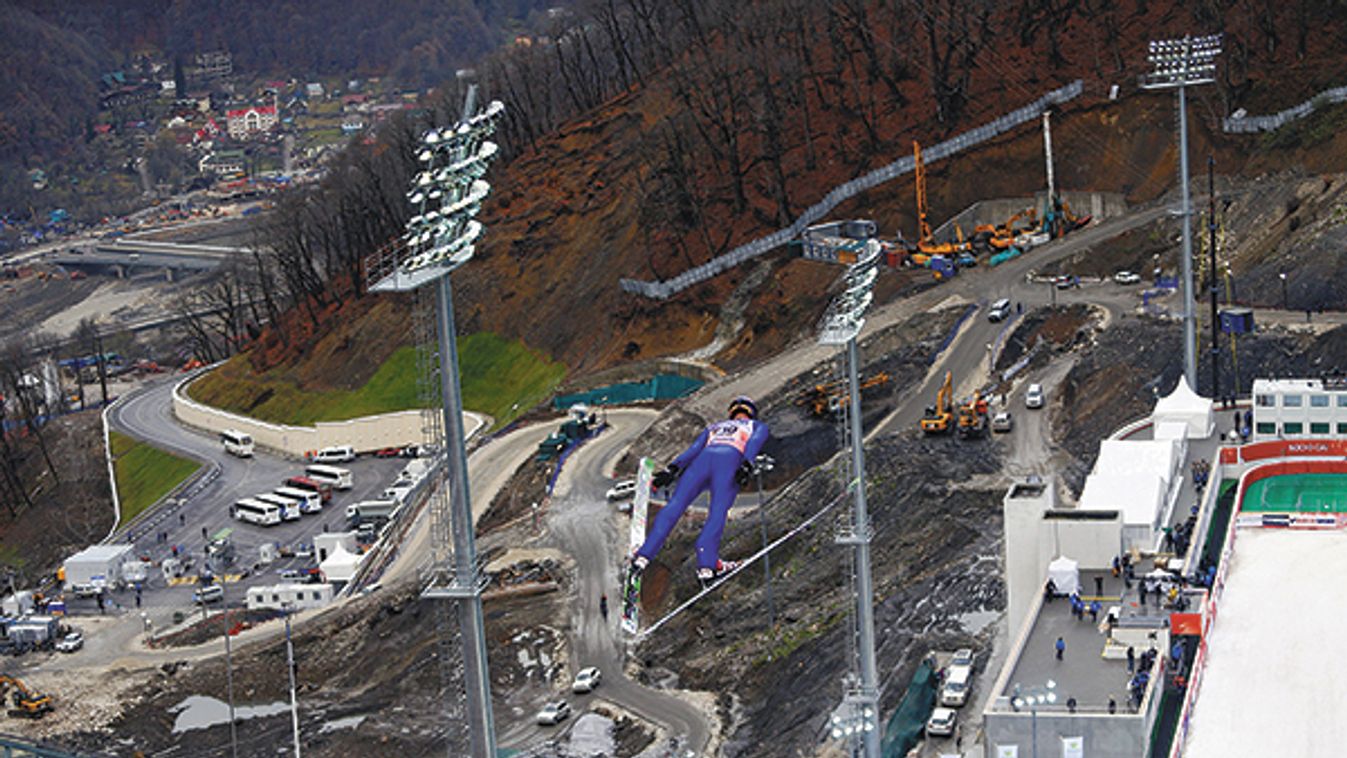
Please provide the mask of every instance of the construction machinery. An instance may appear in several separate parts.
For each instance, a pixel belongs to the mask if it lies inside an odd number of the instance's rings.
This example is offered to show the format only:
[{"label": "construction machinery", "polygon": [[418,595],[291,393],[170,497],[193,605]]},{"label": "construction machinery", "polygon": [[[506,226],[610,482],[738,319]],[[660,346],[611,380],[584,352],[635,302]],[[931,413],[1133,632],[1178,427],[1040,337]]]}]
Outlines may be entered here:
[{"label": "construction machinery", "polygon": [[961,438],[973,438],[985,436],[988,428],[988,403],[980,392],[975,392],[968,402],[959,406],[958,413],[958,433]]},{"label": "construction machinery", "polygon": [[936,405],[927,408],[925,416],[920,420],[919,425],[922,431],[927,434],[943,434],[949,431],[953,417],[951,406],[952,384],[952,372],[947,371],[945,379],[937,394]]},{"label": "construction machinery", "polygon": [[0,675],[0,698],[3,692],[12,690],[12,702],[14,707],[8,710],[8,714],[12,717],[21,717],[33,719],[39,719],[54,710],[54,705],[50,696],[33,691],[20,679],[5,675]]},{"label": "construction machinery", "polygon": [[[836,412],[850,401],[845,379],[819,384],[805,390],[797,399],[796,404],[809,406],[814,415],[821,416]],[[891,378],[886,372],[880,372],[870,377],[861,379],[859,385],[862,396],[865,390],[886,384]]]},{"label": "construction machinery", "polygon": [[932,230],[929,223],[926,190],[926,176],[919,143],[914,140],[914,167],[918,221],[919,225],[916,249],[910,257],[914,264],[930,267],[932,257],[940,256],[953,260],[961,253],[969,252],[971,245],[965,241],[939,243],[934,240]]}]

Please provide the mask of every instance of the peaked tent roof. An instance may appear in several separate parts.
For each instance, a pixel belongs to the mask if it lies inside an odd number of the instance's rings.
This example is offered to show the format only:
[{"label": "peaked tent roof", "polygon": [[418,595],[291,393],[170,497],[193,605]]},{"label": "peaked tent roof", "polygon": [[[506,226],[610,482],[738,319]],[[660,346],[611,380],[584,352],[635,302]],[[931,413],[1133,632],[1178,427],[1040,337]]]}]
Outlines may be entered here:
[{"label": "peaked tent roof", "polygon": [[1158,424],[1163,421],[1183,421],[1189,424],[1190,438],[1205,438],[1210,436],[1214,428],[1213,402],[1209,399],[1200,397],[1188,384],[1185,377],[1180,376],[1178,384],[1170,394],[1158,400],[1151,415],[1153,423]]}]

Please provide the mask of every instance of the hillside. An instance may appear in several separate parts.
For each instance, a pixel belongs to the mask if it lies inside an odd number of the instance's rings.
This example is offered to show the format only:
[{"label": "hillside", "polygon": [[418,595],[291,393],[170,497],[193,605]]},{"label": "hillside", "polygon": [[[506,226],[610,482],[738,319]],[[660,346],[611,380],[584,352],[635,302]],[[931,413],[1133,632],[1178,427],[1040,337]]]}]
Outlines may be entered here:
[{"label": "hillside", "polygon": [[[1219,86],[1192,90],[1194,174],[1200,159],[1214,152],[1220,174],[1252,178],[1283,170],[1310,174],[1347,169],[1347,137],[1320,126],[1313,140],[1223,135],[1216,119],[1239,106],[1260,113],[1288,107],[1337,81],[1337,10],[1300,35],[1298,5],[1272,11],[1270,32],[1250,23],[1245,10],[1231,9],[1224,19],[1190,21],[1183,9],[1138,3],[1118,7],[1093,20],[1080,8],[1058,21],[1057,57],[1043,32],[996,34],[968,71],[967,97],[956,118],[940,121],[921,37],[899,52],[897,39],[874,42],[882,57],[902,60],[908,77],[891,84],[866,69],[864,44],[819,46],[840,78],[870,110],[858,111],[829,78],[785,104],[775,149],[746,118],[734,132],[750,167],[740,178],[746,201],[736,210],[735,177],[719,154],[690,135],[722,125],[715,114],[688,110],[682,77],[737,75],[752,82],[753,60],[799,58],[795,51],[768,47],[760,56],[727,56],[726,73],[706,61],[728,41],[687,52],[685,65],[618,95],[545,136],[497,170],[493,195],[483,211],[491,230],[475,261],[455,277],[465,295],[458,308],[461,326],[518,335],[581,371],[692,349],[709,341],[728,294],[748,276],[747,269],[729,273],[660,304],[621,294],[618,278],[664,278],[767,232],[840,181],[910,153],[912,138],[928,143],[996,117],[1073,78],[1084,78],[1087,92],[1053,119],[1058,186],[1123,192],[1133,203],[1153,200],[1173,190],[1176,159],[1172,95],[1140,92],[1133,82],[1145,68],[1145,40],[1168,29],[1226,27],[1228,52]],[[1040,134],[1026,127],[986,147],[931,165],[929,175],[931,215],[940,220],[978,199],[1029,194],[1043,186]],[[836,272],[773,253],[773,275],[755,293],[753,310],[773,315],[748,324],[741,342],[772,349],[814,322],[821,308],[820,284]],[[884,234],[914,231],[911,178],[898,180],[838,209],[836,217],[874,217]],[[995,32],[1019,32],[1024,22],[1005,4],[987,22]],[[572,327],[579,305],[603,318],[583,330]],[[742,34],[754,17],[717,27],[727,40]],[[761,108],[761,91],[747,86],[741,106]],[[765,24],[775,3],[755,5]],[[1122,85],[1120,100],[1106,98],[1112,84]]]}]

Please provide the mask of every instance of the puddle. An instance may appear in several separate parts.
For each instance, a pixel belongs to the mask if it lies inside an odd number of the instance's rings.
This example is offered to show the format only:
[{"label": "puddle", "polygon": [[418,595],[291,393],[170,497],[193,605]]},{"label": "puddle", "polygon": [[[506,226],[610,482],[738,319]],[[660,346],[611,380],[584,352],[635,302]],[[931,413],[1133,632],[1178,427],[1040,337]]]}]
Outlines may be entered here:
[{"label": "puddle", "polygon": [[[169,713],[177,713],[172,732],[176,734],[195,729],[203,729],[229,722],[229,707],[226,702],[207,696],[190,696],[177,705],[169,709]],[[264,705],[244,705],[235,707],[235,718],[240,721],[258,717],[270,716],[286,712],[290,706],[282,701]]]},{"label": "puddle", "polygon": [[958,618],[960,623],[968,633],[976,635],[988,626],[996,621],[1001,615],[999,611],[989,610],[980,610],[961,614]]},{"label": "puddle", "polygon": [[361,714],[335,719],[324,723],[320,729],[320,733],[327,733],[343,729],[358,727],[368,716]]}]

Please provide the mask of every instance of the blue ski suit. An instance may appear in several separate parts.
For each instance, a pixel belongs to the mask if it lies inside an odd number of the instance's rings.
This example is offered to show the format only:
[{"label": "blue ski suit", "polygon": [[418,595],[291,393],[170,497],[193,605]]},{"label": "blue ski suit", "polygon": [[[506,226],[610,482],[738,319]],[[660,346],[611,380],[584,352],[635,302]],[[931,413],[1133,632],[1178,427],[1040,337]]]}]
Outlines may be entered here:
[{"label": "blue ski suit", "polygon": [[681,472],[672,497],[656,516],[646,540],[636,554],[647,559],[653,559],[690,503],[709,488],[711,497],[707,520],[696,542],[698,568],[715,569],[719,562],[718,551],[728,512],[738,493],[735,475],[742,461],[754,461],[769,436],[767,424],[747,419],[728,419],[708,425],[690,446],[672,462]]}]

